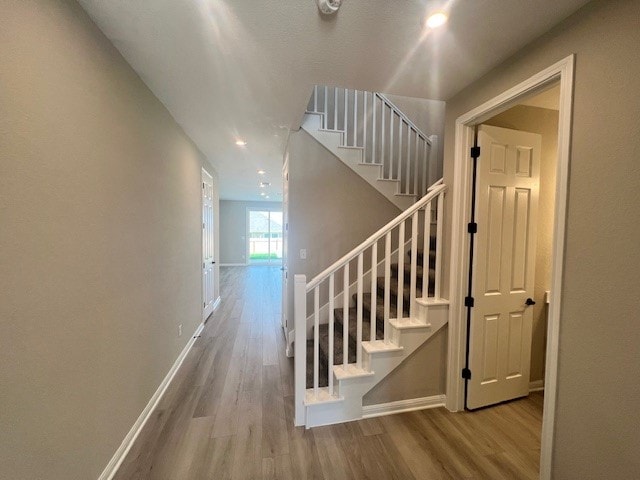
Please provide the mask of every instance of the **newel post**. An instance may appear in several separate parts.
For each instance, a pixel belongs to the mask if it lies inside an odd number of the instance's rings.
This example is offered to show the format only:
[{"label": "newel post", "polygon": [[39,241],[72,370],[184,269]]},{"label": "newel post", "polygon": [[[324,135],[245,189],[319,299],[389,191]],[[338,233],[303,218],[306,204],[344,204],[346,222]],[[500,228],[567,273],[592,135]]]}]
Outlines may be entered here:
[{"label": "newel post", "polygon": [[306,275],[296,274],[294,277],[294,360],[295,402],[295,426],[301,426],[306,424],[305,406],[304,404],[306,388],[306,369],[307,371],[306,358],[307,328],[306,321],[307,306],[306,283]]}]

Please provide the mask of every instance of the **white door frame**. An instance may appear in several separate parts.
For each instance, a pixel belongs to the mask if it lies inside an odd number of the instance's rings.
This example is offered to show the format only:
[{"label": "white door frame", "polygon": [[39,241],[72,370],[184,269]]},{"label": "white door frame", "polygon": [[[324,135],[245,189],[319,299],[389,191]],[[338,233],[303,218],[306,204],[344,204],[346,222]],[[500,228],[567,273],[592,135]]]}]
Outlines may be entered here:
[{"label": "white door frame", "polygon": [[450,307],[448,331],[448,363],[446,407],[451,411],[464,410],[464,381],[461,377],[461,371],[465,364],[466,316],[464,301],[468,279],[469,249],[469,237],[466,226],[470,220],[471,171],[472,164],[469,153],[474,143],[474,127],[479,124],[517,104],[521,99],[559,80],[560,84],[557,172],[552,263],[551,300],[549,307],[546,360],[544,408],[542,426],[540,472],[540,479],[551,479],[551,462],[557,389],[558,339],[561,314],[561,298],[568,184],[568,173],[570,157],[571,123],[575,55],[571,55],[456,119],[452,217],[453,221],[452,228],[450,268]]}]

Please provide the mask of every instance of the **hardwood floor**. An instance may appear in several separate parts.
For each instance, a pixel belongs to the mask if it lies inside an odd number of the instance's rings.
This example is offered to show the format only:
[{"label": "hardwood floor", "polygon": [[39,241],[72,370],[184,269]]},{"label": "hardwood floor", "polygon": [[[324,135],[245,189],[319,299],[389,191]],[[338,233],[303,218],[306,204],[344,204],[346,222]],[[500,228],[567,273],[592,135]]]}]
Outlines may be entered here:
[{"label": "hardwood floor", "polygon": [[293,361],[284,355],[284,339],[280,325],[281,273],[277,267],[221,267],[221,305],[210,319],[160,403],[136,441],[115,477],[120,480],[141,479],[175,480],[190,479],[328,479],[537,479],[543,394],[535,393],[527,398],[478,411],[453,414],[440,408],[376,418],[308,430],[293,427]]}]

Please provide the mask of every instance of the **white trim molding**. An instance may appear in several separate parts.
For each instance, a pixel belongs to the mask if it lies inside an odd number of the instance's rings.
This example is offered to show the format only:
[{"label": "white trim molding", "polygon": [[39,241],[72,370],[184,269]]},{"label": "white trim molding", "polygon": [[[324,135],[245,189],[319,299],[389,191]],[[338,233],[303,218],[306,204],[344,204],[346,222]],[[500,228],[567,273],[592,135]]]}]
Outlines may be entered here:
[{"label": "white trim molding", "polygon": [[531,381],[529,384],[529,393],[533,392],[544,391],[544,381],[545,380],[541,379],[539,380]]},{"label": "white trim molding", "polygon": [[244,266],[248,266],[248,264],[246,263],[226,263],[222,264],[222,263],[218,265],[221,267],[227,267]]},{"label": "white trim molding", "polygon": [[221,302],[221,298],[219,295],[215,301],[214,302],[213,307],[213,311],[214,313],[219,306]]},{"label": "white trim molding", "polygon": [[369,418],[400,413],[402,413],[445,406],[446,396],[443,394],[432,396],[406,400],[395,401],[387,403],[363,406],[363,418]]},{"label": "white trim molding", "polygon": [[97,480],[111,480],[114,476],[140,433],[164,394],[187,355],[198,337],[204,328],[204,323],[200,323],[191,338],[185,346],[176,360],[145,407],[140,415],[124,438],[122,442],[105,468]]},{"label": "white trim molding", "polygon": [[549,308],[546,360],[544,408],[542,426],[540,469],[540,479],[545,480],[551,479],[551,468],[557,388],[558,355],[562,297],[562,281],[571,136],[572,107],[575,56],[571,55],[461,116],[455,122],[455,150],[452,192],[452,224],[450,256],[450,303],[447,390],[446,406],[451,412],[464,409],[464,382],[460,374],[465,363],[466,313],[463,301],[466,289],[469,258],[469,243],[466,231],[470,216],[471,170],[469,151],[474,139],[474,127],[519,103],[523,98],[544,89],[552,83],[559,81],[560,87],[556,195],[552,263],[551,301]]}]

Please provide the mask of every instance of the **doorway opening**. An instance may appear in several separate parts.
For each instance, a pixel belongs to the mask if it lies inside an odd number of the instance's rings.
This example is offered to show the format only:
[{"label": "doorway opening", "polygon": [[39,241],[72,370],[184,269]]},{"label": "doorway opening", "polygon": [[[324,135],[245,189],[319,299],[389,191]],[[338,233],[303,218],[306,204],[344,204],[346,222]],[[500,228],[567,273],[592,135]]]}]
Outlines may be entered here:
[{"label": "doorway opening", "polygon": [[[565,231],[574,59],[571,55],[457,119],[455,134],[455,161],[454,165],[451,260],[448,375],[447,382],[447,408],[452,411],[464,410],[467,384],[474,380],[489,386],[500,383],[486,372],[502,373],[505,380],[511,377],[519,380],[514,399],[525,387],[524,396],[530,387],[530,366],[522,366],[519,362],[523,359],[530,361],[527,348],[531,349],[531,336],[520,342],[508,342],[517,335],[522,340],[525,328],[533,332],[533,325],[526,325],[535,315],[528,298],[544,311],[547,321],[543,337],[546,347],[536,345],[536,349],[546,351],[537,370],[543,370],[544,400],[540,455],[540,479],[550,478],[557,383],[557,366],[561,287]],[[527,130],[527,126],[508,124],[514,114],[512,107],[524,108],[529,98],[542,96],[557,84],[557,141],[554,170],[556,179],[553,186],[551,247],[548,253],[550,286],[539,304],[536,298],[535,277],[530,275],[535,269],[536,256],[526,250],[532,246],[524,240],[538,238],[538,230],[525,228],[533,219],[530,200],[543,184],[528,189],[515,184],[490,191],[490,182],[481,183],[474,190],[473,157],[478,151],[472,151],[484,128],[486,135],[498,123],[502,130]],[[492,170],[499,171],[510,162],[514,178],[526,176],[535,169],[529,146],[518,151],[516,140],[511,149],[511,160],[507,160],[508,140],[494,141],[485,139],[485,150],[480,152],[487,176]],[[492,306],[485,312],[474,312],[475,295],[504,296],[504,291],[517,293],[518,308],[507,305],[501,314]],[[506,242],[508,248],[488,247],[487,222],[496,226],[492,240]],[[473,357],[474,343],[490,350],[497,355],[479,356],[474,365]],[[484,241],[475,231],[475,214],[485,222]],[[499,328],[498,316],[505,313],[515,329]],[[482,334],[474,338],[475,317],[486,320]],[[473,193],[478,193],[482,189],[484,207],[472,206]],[[491,404],[499,396],[495,391],[475,405]],[[502,262],[499,258],[503,253],[520,258],[515,262]],[[495,280],[507,282],[507,290],[497,290]],[[503,223],[503,210],[509,208],[514,213]],[[472,257],[479,248],[484,248],[484,257]],[[506,202],[509,187],[512,203]],[[484,267],[478,270],[478,262],[484,260]],[[506,346],[501,353],[497,341]],[[498,368],[498,362],[506,362],[506,367]],[[522,208],[513,210],[519,200]],[[487,290],[488,281],[495,282]],[[484,228],[478,223],[478,231]],[[482,176],[478,166],[478,177]],[[467,351],[470,361],[467,365]]]},{"label": "doorway opening", "polygon": [[247,255],[248,263],[254,265],[259,264],[270,265],[281,264],[283,256],[283,214],[282,210],[250,208],[247,211]]}]

